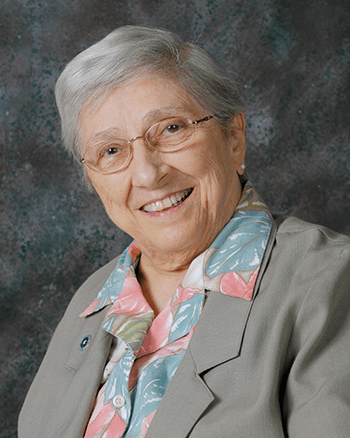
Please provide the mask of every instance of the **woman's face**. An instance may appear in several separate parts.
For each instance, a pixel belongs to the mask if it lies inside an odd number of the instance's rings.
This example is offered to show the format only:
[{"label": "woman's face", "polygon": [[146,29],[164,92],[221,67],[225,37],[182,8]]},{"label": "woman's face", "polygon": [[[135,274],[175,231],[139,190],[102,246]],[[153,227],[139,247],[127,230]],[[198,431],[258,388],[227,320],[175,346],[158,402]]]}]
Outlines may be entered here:
[{"label": "woman's face", "polygon": [[[242,173],[240,166],[244,161],[245,152],[244,119],[239,113],[232,122],[232,134],[228,138],[224,137],[218,123],[213,119],[199,124],[190,145],[184,149],[170,153],[166,153],[150,150],[141,138],[133,142],[133,158],[127,167],[116,173],[104,175],[87,168],[88,177],[101,199],[110,218],[116,225],[134,238],[144,254],[159,260],[179,260],[178,264],[185,266],[208,247],[225,224],[229,221],[241,196],[241,188],[237,173]],[[83,112],[81,130],[83,153],[90,138],[97,133],[106,132],[112,128],[118,129],[118,137],[128,140],[134,137],[142,136],[150,126],[165,118],[176,116],[183,116],[192,121],[201,119],[209,114],[193,102],[179,85],[161,77],[154,77],[126,85],[113,91],[97,110],[89,112],[89,107]]]}]

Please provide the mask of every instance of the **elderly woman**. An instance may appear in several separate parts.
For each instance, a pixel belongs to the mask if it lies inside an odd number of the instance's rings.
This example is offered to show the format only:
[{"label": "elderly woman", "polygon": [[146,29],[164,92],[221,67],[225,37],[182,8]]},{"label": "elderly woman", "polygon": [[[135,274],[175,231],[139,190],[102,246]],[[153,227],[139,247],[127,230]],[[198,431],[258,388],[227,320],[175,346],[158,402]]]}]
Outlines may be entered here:
[{"label": "elderly woman", "polygon": [[207,54],[195,45],[184,43],[167,31],[136,27],[119,28],[70,62],[57,82],[56,95],[62,122],[64,145],[81,164],[87,181],[99,195],[109,216],[116,225],[135,239],[124,253],[91,276],[77,292],[57,329],[21,412],[19,426],[19,438],[90,438],[145,437],[149,438],[260,437],[350,437],[350,243],[347,237],[293,218],[273,217],[251,183],[244,178],[246,145],[243,106],[232,78]]}]

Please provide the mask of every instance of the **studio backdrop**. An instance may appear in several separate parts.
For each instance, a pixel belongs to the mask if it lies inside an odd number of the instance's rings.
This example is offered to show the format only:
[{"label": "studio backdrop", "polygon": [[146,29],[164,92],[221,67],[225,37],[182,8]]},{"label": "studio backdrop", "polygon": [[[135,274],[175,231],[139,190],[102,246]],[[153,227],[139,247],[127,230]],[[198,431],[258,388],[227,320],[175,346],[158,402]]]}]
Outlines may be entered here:
[{"label": "studio backdrop", "polygon": [[0,438],[15,438],[17,417],[26,393],[43,357],[53,332],[72,296],[81,283],[95,270],[120,253],[130,241],[130,237],[118,230],[108,218],[98,198],[85,189],[76,166],[64,151],[60,137],[60,125],[54,98],[54,84],[64,65],[77,54],[118,27],[129,24],[164,28],[175,32],[184,40],[195,42],[204,48],[237,77],[242,96],[247,106],[247,173],[272,212],[291,215],[327,226],[341,233],[350,234],[350,165],[349,126],[350,105],[349,90],[350,53],[349,4],[346,0],[14,0],[0,0],[0,313]]}]

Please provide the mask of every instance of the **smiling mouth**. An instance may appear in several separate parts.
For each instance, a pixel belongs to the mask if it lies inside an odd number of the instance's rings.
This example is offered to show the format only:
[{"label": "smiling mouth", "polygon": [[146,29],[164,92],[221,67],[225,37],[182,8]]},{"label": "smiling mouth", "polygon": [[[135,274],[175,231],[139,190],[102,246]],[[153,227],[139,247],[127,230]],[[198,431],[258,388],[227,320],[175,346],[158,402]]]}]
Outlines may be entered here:
[{"label": "smiling mouth", "polygon": [[193,189],[186,189],[178,192],[170,196],[152,203],[142,206],[140,209],[148,213],[153,213],[167,210],[171,208],[175,207],[179,205],[192,193]]}]

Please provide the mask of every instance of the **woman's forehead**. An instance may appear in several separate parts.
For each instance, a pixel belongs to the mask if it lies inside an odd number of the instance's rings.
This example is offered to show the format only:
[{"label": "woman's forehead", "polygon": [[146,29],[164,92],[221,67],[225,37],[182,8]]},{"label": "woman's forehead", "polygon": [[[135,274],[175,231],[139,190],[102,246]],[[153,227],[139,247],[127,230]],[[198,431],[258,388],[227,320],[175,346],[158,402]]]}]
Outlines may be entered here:
[{"label": "woman's forehead", "polygon": [[202,109],[187,92],[181,83],[175,80],[165,76],[156,75],[142,79],[137,77],[131,81],[123,82],[110,90],[97,90],[97,97],[88,100],[82,113],[88,116],[97,111],[111,100],[115,102],[122,99],[121,105],[125,106],[125,101],[127,106],[137,105],[145,95],[148,103],[151,97],[160,97],[158,108],[154,108],[152,113],[148,118],[155,117],[163,114],[173,116],[172,111],[181,110],[193,112],[193,109]]}]

